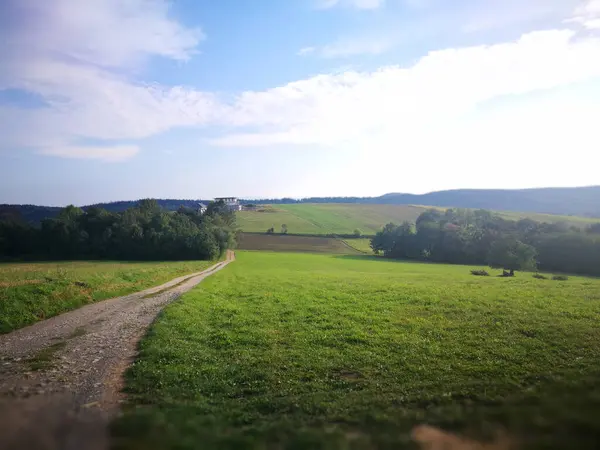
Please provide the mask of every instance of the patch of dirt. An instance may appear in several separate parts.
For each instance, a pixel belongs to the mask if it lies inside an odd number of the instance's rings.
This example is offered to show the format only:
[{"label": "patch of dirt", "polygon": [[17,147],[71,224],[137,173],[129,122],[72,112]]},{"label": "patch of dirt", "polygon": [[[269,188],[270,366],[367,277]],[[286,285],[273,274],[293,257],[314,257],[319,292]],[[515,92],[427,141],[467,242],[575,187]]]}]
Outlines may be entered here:
[{"label": "patch of dirt", "polygon": [[202,272],[177,278],[163,285],[134,294],[92,304],[5,335],[0,336],[0,449],[107,449],[106,429],[110,419],[118,413],[122,400],[123,374],[135,357],[138,343],[159,312],[167,305],[195,286],[208,276],[222,269],[234,259],[234,252],[229,252],[226,260]]}]

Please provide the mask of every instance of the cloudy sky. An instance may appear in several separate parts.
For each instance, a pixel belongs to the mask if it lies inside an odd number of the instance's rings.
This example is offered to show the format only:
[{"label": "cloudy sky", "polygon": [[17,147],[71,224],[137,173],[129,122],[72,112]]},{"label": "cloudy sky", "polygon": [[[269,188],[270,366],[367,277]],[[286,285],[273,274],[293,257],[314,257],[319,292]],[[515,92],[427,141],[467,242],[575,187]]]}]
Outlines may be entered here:
[{"label": "cloudy sky", "polygon": [[0,8],[0,203],[79,204],[145,197],[174,198],[210,198],[214,196],[267,197],[327,195],[378,195],[388,192],[422,192],[455,188],[511,188],[600,184],[600,0],[218,0],[2,0]]}]

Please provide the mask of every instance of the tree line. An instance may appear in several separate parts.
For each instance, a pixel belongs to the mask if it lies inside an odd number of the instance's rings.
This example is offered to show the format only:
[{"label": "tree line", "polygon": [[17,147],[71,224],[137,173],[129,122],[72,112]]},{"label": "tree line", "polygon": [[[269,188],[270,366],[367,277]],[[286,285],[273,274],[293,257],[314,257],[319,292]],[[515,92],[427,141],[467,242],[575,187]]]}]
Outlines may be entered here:
[{"label": "tree line", "polygon": [[235,243],[235,215],[222,202],[209,204],[207,211],[203,214],[194,209],[183,207],[174,212],[162,209],[155,200],[147,199],[139,202],[136,206],[121,212],[111,212],[95,206],[84,210],[71,205],[62,209],[56,217],[43,220],[40,226],[34,226],[14,217],[0,221],[0,257],[9,258],[152,260],[180,260],[213,259],[221,255]]},{"label": "tree line", "polygon": [[595,224],[583,229],[569,226],[563,223],[542,223],[530,219],[508,220],[485,210],[449,209],[445,211],[431,209],[421,214],[414,223],[405,222],[400,225],[388,224],[371,240],[371,247],[376,254],[382,254],[387,257],[401,259],[411,259],[436,262],[472,265],[487,265],[507,270],[511,275],[516,270],[536,270],[600,276],[600,224]]}]

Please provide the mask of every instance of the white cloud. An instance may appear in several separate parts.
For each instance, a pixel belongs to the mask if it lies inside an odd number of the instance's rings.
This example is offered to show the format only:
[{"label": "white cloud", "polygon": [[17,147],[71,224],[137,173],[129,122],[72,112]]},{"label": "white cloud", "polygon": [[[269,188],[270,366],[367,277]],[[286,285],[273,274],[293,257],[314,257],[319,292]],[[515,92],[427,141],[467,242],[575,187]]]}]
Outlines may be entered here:
[{"label": "white cloud", "polygon": [[[371,73],[355,72],[318,76],[262,92],[246,92],[238,98],[227,117],[232,126],[254,127],[259,131],[233,134],[213,140],[214,145],[231,146],[260,146],[280,144],[303,144],[324,145],[339,148],[362,141],[366,148],[392,147],[396,149],[422,147],[437,130],[448,130],[448,124],[459,123],[487,102],[499,98],[514,97],[600,78],[600,39],[593,37],[579,37],[574,31],[566,29],[529,33],[512,43],[444,50],[430,53],[409,69],[391,65]],[[580,118],[557,111],[556,128],[545,130],[549,137],[561,126],[557,117],[563,117],[565,128]],[[451,133],[457,142],[466,141],[470,128],[461,126],[463,137]],[[502,130],[505,125],[510,129],[516,124],[499,122],[487,126]],[[520,129],[526,139],[534,132]],[[536,122],[537,117],[531,117],[529,122]]]},{"label": "white cloud", "polygon": [[118,162],[126,160],[136,155],[139,151],[139,147],[134,145],[119,145],[106,147],[94,146],[79,147],[75,146],[65,147],[55,147],[43,148],[39,151],[42,154],[66,158],[85,159],[97,159],[109,162]]},{"label": "white cloud", "polygon": [[45,100],[47,107],[35,109],[0,108],[3,124],[10,122],[13,126],[2,126],[3,147],[19,147],[42,148],[42,152],[75,158],[80,151],[82,158],[119,159],[115,155],[133,156],[132,148],[116,145],[108,150],[74,144],[81,138],[95,138],[115,141],[145,137],[179,126],[201,124],[218,112],[212,95],[183,88],[168,88],[134,81],[134,76],[149,57],[163,57],[184,61],[191,56],[203,35],[199,29],[187,29],[168,17],[168,3],[163,0],[89,0],[83,3],[64,0],[41,2],[34,0],[9,0],[6,8],[7,14],[0,33],[7,43],[0,51],[3,68],[0,78],[0,89],[17,89],[34,93]]},{"label": "white cloud", "polygon": [[332,8],[336,6],[348,6],[353,7],[359,9],[377,9],[385,4],[385,0],[322,0],[318,2],[318,7],[321,9],[327,9]]},{"label": "white cloud", "polygon": [[574,22],[580,24],[586,28],[591,30],[595,30],[600,29],[600,0],[589,0],[583,3],[575,10],[574,15],[568,22]]},{"label": "white cloud", "polygon": [[[334,74],[324,74],[263,91],[249,91],[224,99],[216,94],[183,87],[167,87],[137,81],[138,71],[148,57],[157,56],[183,60],[194,54],[201,32],[187,29],[169,19],[166,3],[158,0],[103,1],[97,0],[86,2],[103,23],[100,27],[76,6],[73,21],[64,9],[67,0],[57,0],[58,10],[49,10],[44,2],[10,0],[17,10],[24,5],[38,14],[24,16],[28,22],[0,28],[0,35],[10,43],[0,49],[4,69],[0,74],[0,88],[24,89],[45,99],[46,107],[24,109],[0,106],[1,147],[12,149],[24,146],[54,156],[119,161],[135,156],[138,146],[121,144],[180,127],[218,126],[227,132],[209,142],[216,146],[241,147],[305,144],[340,149],[357,148],[397,153],[430,152],[443,162],[450,157],[438,149],[454,146],[463,158],[485,147],[511,146],[512,151],[530,144],[555,149],[566,144],[570,135],[582,150],[596,140],[589,118],[600,115],[600,106],[581,97],[574,100],[561,97],[541,106],[534,102],[519,106],[517,100],[525,95],[568,86],[600,77],[600,39],[591,33],[565,28],[524,34],[520,39],[502,44],[448,49],[429,53],[411,67],[387,66],[371,72],[342,71]],[[379,52],[388,43],[376,43],[366,47],[349,41],[329,50],[331,55],[363,51]],[[491,100],[510,98],[506,112],[490,119],[480,113]],[[110,34],[112,22],[122,47],[110,35],[105,42],[100,36]],[[99,146],[80,144],[94,138],[109,143]],[[34,23],[45,23],[47,28],[28,34]],[[593,20],[593,10],[584,9],[578,16]],[[324,50],[305,48],[299,52],[307,54]],[[156,31],[161,39],[152,39]]]}]

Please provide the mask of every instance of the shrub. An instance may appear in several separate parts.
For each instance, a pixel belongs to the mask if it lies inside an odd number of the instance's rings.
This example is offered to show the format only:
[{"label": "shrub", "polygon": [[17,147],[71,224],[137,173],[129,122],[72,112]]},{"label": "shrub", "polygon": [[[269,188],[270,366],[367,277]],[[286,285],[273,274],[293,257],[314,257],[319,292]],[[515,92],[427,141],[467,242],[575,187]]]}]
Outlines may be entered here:
[{"label": "shrub", "polygon": [[533,276],[533,278],[547,280],[545,279],[549,279],[547,277],[541,274],[537,273],[536,272]]},{"label": "shrub", "polygon": [[552,277],[552,280],[557,281],[567,281],[569,279],[568,276],[562,275],[556,275]]},{"label": "shrub", "polygon": [[472,270],[471,273],[472,275],[479,276],[489,276],[489,273],[485,270]]}]

